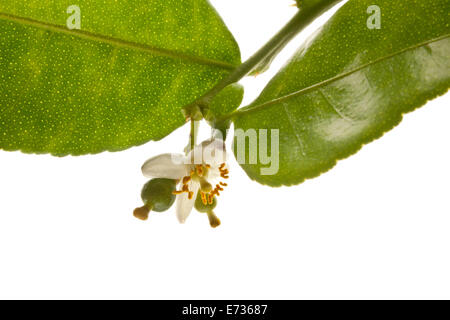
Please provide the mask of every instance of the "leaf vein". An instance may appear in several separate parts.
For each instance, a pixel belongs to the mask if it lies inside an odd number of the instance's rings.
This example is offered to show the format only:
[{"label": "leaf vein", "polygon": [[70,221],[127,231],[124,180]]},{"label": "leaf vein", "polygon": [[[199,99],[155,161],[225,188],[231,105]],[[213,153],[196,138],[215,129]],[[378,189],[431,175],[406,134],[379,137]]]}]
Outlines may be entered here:
[{"label": "leaf vein", "polygon": [[276,98],[256,106],[250,106],[246,108],[238,110],[232,115],[234,118],[238,117],[243,114],[251,112],[262,109],[269,106],[276,104],[297,96],[305,94],[314,90],[315,89],[320,88],[331,83],[339,80],[359,71],[363,70],[368,67],[392,58],[403,53],[423,47],[432,43],[444,40],[450,37],[450,34],[447,34],[440,37],[425,41],[425,42],[409,47],[391,54],[387,55],[365,64],[347,72],[340,74],[336,76],[317,83],[306,88],[290,93],[278,98]]},{"label": "leaf vein", "polygon": [[0,12],[0,19],[20,24],[22,24],[45,30],[77,37],[93,41],[97,41],[115,46],[136,50],[156,55],[170,57],[176,59],[184,60],[206,65],[216,66],[224,69],[233,70],[238,66],[229,63],[208,58],[191,55],[168,49],[160,48],[125,40],[99,34],[91,32],[79,30],[71,30],[59,25],[52,24],[28,18],[22,17]]}]

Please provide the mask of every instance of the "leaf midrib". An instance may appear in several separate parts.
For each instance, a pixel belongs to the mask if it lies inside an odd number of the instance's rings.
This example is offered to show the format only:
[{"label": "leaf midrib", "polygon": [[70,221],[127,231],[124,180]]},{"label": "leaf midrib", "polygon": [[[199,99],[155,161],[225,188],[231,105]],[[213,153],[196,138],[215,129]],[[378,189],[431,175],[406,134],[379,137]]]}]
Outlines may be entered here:
[{"label": "leaf midrib", "polygon": [[101,42],[116,46],[148,53],[155,55],[170,57],[176,59],[184,60],[201,64],[214,66],[229,70],[234,70],[237,66],[230,63],[202,57],[191,55],[168,49],[160,48],[125,40],[116,38],[81,30],[71,30],[65,27],[58,25],[40,21],[29,18],[14,15],[0,12],[0,19],[35,27],[41,29],[64,34],[81,38],[88,40]]},{"label": "leaf midrib", "polygon": [[249,106],[245,108],[238,110],[231,115],[235,119],[245,114],[255,111],[263,109],[272,105],[280,103],[293,97],[305,94],[348,76],[371,66],[389,59],[409,51],[414,50],[432,43],[440,41],[450,37],[450,34],[447,34],[440,37],[429,40],[401,50],[374,60],[359,67],[331,78],[294,92],[258,105],[253,106]]}]

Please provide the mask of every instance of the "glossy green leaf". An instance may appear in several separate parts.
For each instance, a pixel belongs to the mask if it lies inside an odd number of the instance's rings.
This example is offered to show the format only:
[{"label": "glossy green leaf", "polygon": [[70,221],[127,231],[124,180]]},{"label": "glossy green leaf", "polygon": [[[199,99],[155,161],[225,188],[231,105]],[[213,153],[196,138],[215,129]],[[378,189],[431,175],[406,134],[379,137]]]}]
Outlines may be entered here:
[{"label": "glossy green leaf", "polygon": [[229,129],[231,124],[231,120],[227,119],[221,120],[221,117],[225,116],[235,111],[239,107],[242,102],[244,95],[244,89],[242,85],[235,83],[236,84],[229,85],[216,96],[214,98],[210,104],[206,119],[211,126],[211,127],[220,131],[224,139],[227,135],[227,130]]},{"label": "glossy green leaf", "polygon": [[219,16],[206,0],[137,0],[131,1],[83,0],[75,1],[81,12],[81,30],[69,30],[66,24],[67,19],[71,20],[74,11],[66,9],[74,3],[70,1],[0,0],[0,148],[6,150],[17,150],[34,153],[51,153],[57,155],[97,153],[103,151],[118,151],[153,140],[159,140],[186,122],[180,109],[206,92],[240,63],[240,54],[237,44]]},{"label": "glossy green leaf", "polygon": [[[349,0],[314,37],[300,48],[291,60],[268,85],[254,103],[237,112],[234,117],[236,129],[279,129],[279,171],[273,175],[262,175],[261,168],[267,167],[259,161],[255,164],[246,163],[241,165],[251,178],[261,183],[273,186],[298,184],[306,179],[315,177],[333,167],[337,160],[345,158],[356,152],[365,144],[381,136],[400,122],[403,114],[424,105],[427,101],[445,93],[450,85],[450,0],[409,0],[401,1],[379,0]],[[373,20],[376,12],[380,12],[380,21]],[[376,22],[381,22],[380,29],[376,29]],[[371,7],[375,2],[379,9]]]}]

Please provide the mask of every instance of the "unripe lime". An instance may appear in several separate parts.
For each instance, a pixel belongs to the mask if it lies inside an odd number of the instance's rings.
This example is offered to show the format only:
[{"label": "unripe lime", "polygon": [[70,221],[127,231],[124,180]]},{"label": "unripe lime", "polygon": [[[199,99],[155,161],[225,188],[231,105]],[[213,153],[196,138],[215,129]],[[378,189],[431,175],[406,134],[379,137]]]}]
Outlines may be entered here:
[{"label": "unripe lime", "polygon": [[158,212],[162,212],[168,210],[172,206],[174,202],[176,197],[173,193],[176,189],[176,181],[172,179],[156,178],[147,182],[144,186],[142,190],[141,195],[144,204],[152,210]]},{"label": "unripe lime", "polygon": [[[217,204],[217,200],[216,197],[214,197],[212,202],[210,205],[207,201],[207,204],[204,204],[202,200],[201,193],[199,192],[196,199],[195,204],[195,209],[200,212],[202,213],[206,213],[210,212],[215,208]],[[208,195],[206,195],[206,199],[208,199]]]}]

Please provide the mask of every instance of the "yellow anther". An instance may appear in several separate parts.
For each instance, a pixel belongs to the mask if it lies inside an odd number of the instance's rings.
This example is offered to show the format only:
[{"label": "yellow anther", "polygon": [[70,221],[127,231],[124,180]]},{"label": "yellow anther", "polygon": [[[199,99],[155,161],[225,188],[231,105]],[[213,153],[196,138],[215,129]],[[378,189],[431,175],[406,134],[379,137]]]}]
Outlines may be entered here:
[{"label": "yellow anther", "polygon": [[207,205],[207,201],[206,194],[202,192],[201,193],[201,199],[203,204],[206,205]]},{"label": "yellow anther", "polygon": [[191,191],[189,191],[188,194],[188,198],[190,201],[193,197],[194,193]]},{"label": "yellow anther", "polygon": [[229,185],[228,184],[224,182],[220,182],[219,181],[220,185],[225,186]]},{"label": "yellow anther", "polygon": [[221,173],[221,175],[220,176],[225,179],[228,179],[230,177],[226,174],[228,173]]},{"label": "yellow anther", "polygon": [[177,195],[184,193],[184,191],[176,191],[178,190],[174,191],[173,190],[172,194]]},{"label": "yellow anther", "polygon": [[200,165],[196,165],[196,169],[197,175],[201,177],[202,175],[203,177],[203,167]]},{"label": "yellow anther", "polygon": [[183,185],[187,184],[191,179],[191,176],[185,176],[182,181]]}]

